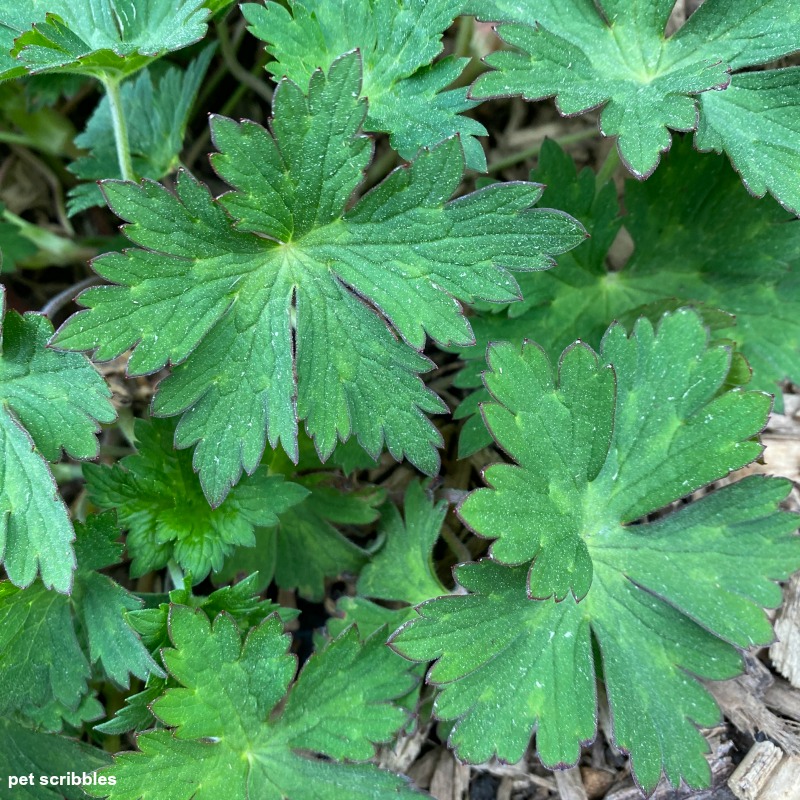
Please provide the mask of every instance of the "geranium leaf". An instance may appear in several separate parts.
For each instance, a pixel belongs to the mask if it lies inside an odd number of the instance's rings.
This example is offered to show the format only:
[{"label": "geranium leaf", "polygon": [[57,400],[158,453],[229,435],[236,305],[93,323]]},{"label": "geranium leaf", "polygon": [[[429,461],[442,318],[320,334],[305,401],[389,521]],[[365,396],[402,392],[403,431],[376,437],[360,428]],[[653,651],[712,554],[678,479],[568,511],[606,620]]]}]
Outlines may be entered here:
[{"label": "geranium leaf", "polygon": [[[459,567],[456,579],[470,594],[433,600],[417,608],[422,617],[407,624],[391,641],[400,653],[418,661],[437,659],[428,680],[441,686],[434,712],[442,719],[457,721],[450,738],[460,757],[477,764],[495,755],[512,763],[522,757],[535,726],[539,756],[550,768],[574,763],[595,732],[595,660],[592,641],[597,643],[617,745],[630,754],[637,783],[649,794],[664,773],[672,785],[707,786],[711,774],[703,755],[709,747],[694,725],[711,726],[720,718],[715,703],[693,676],[723,680],[741,672],[740,649],[771,642],[774,633],[762,610],[782,602],[778,584],[800,565],[798,517],[778,510],[791,485],[785,480],[749,477],[645,523],[642,518],[754,459],[762,448],[754,439],[769,413],[769,398],[757,392],[720,391],[727,372],[729,351],[711,343],[695,312],[681,311],[665,316],[657,329],[641,319],[630,336],[617,324],[606,334],[599,358],[579,344],[565,352],[556,375],[542,351],[533,344],[491,346],[486,383],[494,398],[483,410],[494,437],[515,463],[486,469],[487,488],[469,494],[459,514],[479,534],[496,540],[492,553],[519,566],[508,566],[490,560]],[[616,398],[607,385],[616,380]]]},{"label": "geranium leaf", "polygon": [[[674,1],[587,0],[544,0],[535,4],[519,4],[503,0],[471,0],[466,10],[485,19],[522,23],[501,25],[498,32],[515,49],[491,54],[486,61],[497,70],[481,76],[471,91],[476,98],[517,93],[532,101],[554,96],[562,114],[574,115],[603,105],[600,123],[603,134],[617,136],[620,156],[637,177],[649,177],[672,141],[669,130],[694,131],[700,121],[705,147],[724,148],[757,195],[769,190],[789,208],[797,207],[797,185],[778,174],[787,163],[792,174],[799,168],[800,154],[789,132],[800,125],[795,98],[800,86],[797,69],[733,76],[733,86],[742,85],[731,97],[711,90],[726,90],[731,82],[731,71],[767,63],[800,50],[800,8],[790,0],[706,0],[675,35],[665,37],[665,29]],[[699,110],[696,95],[703,97]]]},{"label": "geranium leaf", "polygon": [[[364,66],[362,94],[369,102],[369,112],[364,125],[365,130],[390,133],[392,146],[406,160],[413,159],[421,148],[430,148],[457,134],[461,137],[467,167],[485,171],[487,158],[475,136],[487,135],[485,128],[475,120],[459,114],[479,104],[466,98],[466,88],[444,90],[459,77],[469,59],[448,58],[430,65],[442,49],[441,36],[460,12],[461,0],[360,0],[356,2],[341,0],[292,0],[286,8],[274,1],[263,5],[247,3],[242,6],[251,33],[268,43],[268,51],[277,59],[266,67],[277,79],[286,76],[299,85],[306,86],[315,67],[327,71],[336,58],[355,49],[360,51]],[[360,24],[350,24],[355,17]]]},{"label": "geranium leaf", "polygon": [[309,491],[297,483],[286,481],[279,475],[269,475],[265,466],[239,483],[218,508],[210,507],[192,467],[191,453],[174,449],[175,423],[170,420],[136,420],[134,429],[139,453],[126,457],[111,467],[86,464],[84,471],[91,500],[100,508],[116,510],[120,524],[128,530],[127,546],[133,558],[131,572],[134,577],[165,566],[171,557],[198,583],[211,571],[221,569],[225,559],[238,546],[253,546],[256,526],[277,525],[279,515],[304,499]]},{"label": "geranium leaf", "polygon": [[96,438],[99,422],[111,422],[117,414],[109,401],[110,392],[101,378],[86,359],[72,354],[57,353],[45,347],[53,326],[45,317],[35,314],[20,315],[12,311],[5,313],[5,290],[0,286],[0,454],[0,554],[8,576],[15,585],[25,587],[40,573],[45,586],[64,592],[70,591],[75,561],[72,545],[74,531],[65,506],[59,495],[47,462],[58,460],[63,450],[75,459],[94,458],[98,450]]},{"label": "geranium leaf", "polygon": [[126,620],[125,613],[141,606],[140,601],[109,578],[96,570],[119,563],[123,546],[115,543],[118,534],[110,515],[89,518],[84,526],[78,522],[76,548],[78,563],[72,594],[68,597],[46,589],[39,582],[21,590],[7,581],[0,583],[0,676],[0,707],[4,712],[17,711],[39,720],[48,708],[56,717],[76,712],[87,693],[91,664],[98,664],[108,678],[120,686],[128,686],[131,674],[143,679],[162,673]]},{"label": "geranium leaf", "polygon": [[751,193],[760,197],[768,192],[793,214],[800,215],[800,189],[793,177],[800,163],[800,67],[736,74],[725,92],[712,92],[702,95],[700,100],[701,116],[695,142],[700,149],[727,153]]},{"label": "geranium leaf", "polygon": [[0,7],[0,43],[3,47],[3,57],[0,63],[0,80],[28,73],[70,72],[95,77],[102,81],[118,81],[165,53],[185,47],[201,39],[206,33],[209,11],[203,7],[203,0],[153,0],[115,0],[111,3],[100,0],[24,0],[17,2],[2,0]]},{"label": "geranium leaf", "polygon": [[297,590],[303,597],[319,601],[325,593],[325,577],[334,577],[344,572],[358,573],[368,559],[368,553],[337,530],[334,524],[361,525],[372,523],[378,516],[377,506],[384,500],[384,491],[369,486],[352,492],[342,492],[328,485],[330,475],[316,474],[297,480],[308,494],[304,500],[281,514],[275,526],[256,529],[255,547],[240,547],[227,559],[223,568],[213,578],[218,581],[226,581],[255,568],[259,573],[258,589],[264,589],[274,578],[279,587]]},{"label": "geranium leaf", "polygon": [[428,335],[440,342],[469,343],[473,334],[454,299],[510,301],[517,297],[517,284],[505,268],[533,270],[552,264],[547,253],[563,251],[582,240],[582,229],[564,214],[529,209],[542,190],[525,183],[490,188],[447,202],[462,176],[463,159],[457,139],[451,139],[391,175],[345,214],[344,207],[369,160],[369,141],[357,133],[366,109],[359,97],[360,61],[356,53],[313,75],[307,97],[288,79],[276,91],[271,133],[254,123],[215,118],[211,124],[219,152],[213,166],[236,189],[213,201],[206,189],[184,174],[177,180],[176,195],[154,184],[105,183],[105,191],[115,212],[131,221],[126,235],[144,248],[95,260],[95,270],[119,286],[92,288],[80,300],[91,309],[73,316],[55,337],[59,347],[96,350],[98,358],[110,358],[136,344],[128,366],[132,373],[152,372],[170,362],[179,364],[161,386],[153,404],[158,415],[184,414],[175,436],[179,448],[197,444],[193,458],[208,498],[218,505],[244,470],[251,474],[259,463],[266,440],[297,458],[297,420],[304,419],[323,459],[330,455],[338,441],[354,434],[373,457],[386,445],[395,457],[405,456],[427,473],[437,470],[439,434],[423,412],[442,412],[443,404],[417,377],[431,365],[418,351]]},{"label": "geranium leaf", "polygon": [[[284,696],[295,671],[295,659],[287,653],[288,642],[275,615],[250,632],[244,643],[233,620],[222,613],[211,626],[205,614],[175,605],[170,614],[170,633],[174,649],[165,651],[164,658],[170,672],[181,688],[168,689],[153,705],[154,713],[173,731],[158,731],[138,736],[138,753],[119,754],[108,774],[117,778],[114,787],[88,789],[95,796],[132,800],[169,796],[175,800],[204,800],[221,795],[236,800],[257,796],[266,800],[311,800],[322,795],[339,800],[419,797],[402,779],[368,764],[341,764],[342,759],[364,760],[372,756],[375,742],[389,741],[405,722],[407,714],[391,702],[415,684],[406,664],[392,656],[379,638],[360,643],[354,627],[310,659],[289,694],[281,714],[270,714]],[[300,752],[326,755],[326,760],[313,759]]]},{"label": "geranium leaf", "polygon": [[[490,341],[534,339],[554,361],[576,336],[596,348],[612,320],[629,320],[645,313],[651,320],[682,305],[693,305],[714,328],[714,336],[732,340],[753,369],[752,387],[777,394],[776,409],[783,408],[779,383],[785,379],[800,381],[800,309],[797,264],[800,254],[800,225],[771,200],[758,201],[749,196],[724,159],[696,154],[687,139],[677,142],[666,160],[668,167],[644,183],[628,181],[625,194],[626,216],[619,216],[615,189],[610,183],[595,191],[595,175],[588,169],[577,175],[572,159],[552,142],[546,142],[532,179],[548,184],[547,196],[553,205],[579,218],[593,235],[590,241],[560,258],[557,270],[520,277],[524,300],[507,307],[506,313],[484,313],[471,319],[479,346],[459,350],[468,365],[456,379],[458,387],[479,387],[484,348]],[[490,440],[480,419],[474,416],[484,395],[471,396],[456,412],[458,418],[470,418],[466,437],[460,442],[459,451],[463,457],[488,444]],[[610,246],[623,223],[633,239],[634,251],[622,269],[614,268],[608,260]]]}]

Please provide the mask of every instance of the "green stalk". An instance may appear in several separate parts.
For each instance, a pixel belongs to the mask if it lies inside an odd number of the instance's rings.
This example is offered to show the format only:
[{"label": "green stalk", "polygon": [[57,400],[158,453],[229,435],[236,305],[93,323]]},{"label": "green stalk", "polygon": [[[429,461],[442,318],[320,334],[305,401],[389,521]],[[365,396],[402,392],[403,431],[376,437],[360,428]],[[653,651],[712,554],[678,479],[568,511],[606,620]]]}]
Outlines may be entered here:
[{"label": "green stalk", "polygon": [[127,124],[124,117],[120,89],[120,84],[119,80],[104,79],[103,84],[109,100],[119,166],[121,175],[124,180],[135,181],[136,177],[133,169],[128,136]]},{"label": "green stalk", "polygon": [[463,16],[459,18],[457,26],[457,34],[454,52],[457,57],[470,57],[472,54],[472,41],[474,26],[474,19],[470,16]]},{"label": "green stalk", "polygon": [[612,143],[607,155],[600,168],[597,173],[596,180],[597,188],[601,187],[612,178],[620,164],[620,158],[618,148],[616,143]]}]

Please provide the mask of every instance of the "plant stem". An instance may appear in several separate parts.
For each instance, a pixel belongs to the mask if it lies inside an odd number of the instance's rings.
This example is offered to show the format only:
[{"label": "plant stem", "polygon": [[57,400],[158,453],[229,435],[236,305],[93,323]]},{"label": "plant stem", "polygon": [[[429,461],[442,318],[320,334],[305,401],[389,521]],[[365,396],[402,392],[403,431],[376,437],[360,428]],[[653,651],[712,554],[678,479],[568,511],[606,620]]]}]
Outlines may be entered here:
[{"label": "plant stem", "polygon": [[180,589],[184,588],[184,574],[181,568],[174,559],[170,559],[167,565],[168,575],[170,580],[175,588]]},{"label": "plant stem", "polygon": [[63,266],[87,261],[97,255],[97,248],[82,245],[42,227],[32,224],[6,209],[0,215],[0,220],[4,220],[16,226],[21,236],[29,241],[37,247],[39,252],[22,260],[19,264],[27,269],[40,269],[53,266]]},{"label": "plant stem", "polygon": [[0,130],[0,142],[8,144],[13,144],[28,147],[37,148],[37,143],[32,138],[24,134],[20,134],[13,132]]},{"label": "plant stem", "polygon": [[[499,160],[489,165],[487,172],[490,174],[502,171],[521,162],[540,154],[544,140],[531,147],[513,154],[505,158]],[[597,135],[598,131],[594,125],[581,130],[553,139],[554,143],[564,146],[577,143],[593,137]]]},{"label": "plant stem", "polygon": [[102,283],[102,278],[96,275],[91,275],[59,293],[48,301],[41,309],[40,313],[52,320],[57,313],[66,305],[73,301],[83,290],[92,286]]},{"label": "plant stem", "polygon": [[271,104],[272,98],[272,91],[270,86],[264,81],[244,68],[237,59],[233,44],[230,37],[226,22],[218,22],[217,29],[221,54],[229,71],[240,83],[245,85],[262,98],[267,104]]},{"label": "plant stem", "polygon": [[620,164],[620,158],[618,148],[613,142],[606,156],[606,157],[597,173],[596,182],[598,189],[611,179],[616,171]]},{"label": "plant stem", "polygon": [[136,177],[133,169],[128,136],[127,124],[124,117],[120,89],[120,84],[119,80],[105,79],[103,83],[109,101],[118,160],[122,180],[135,181]]},{"label": "plant stem", "polygon": [[457,57],[469,57],[472,53],[472,39],[474,27],[474,19],[470,16],[461,16],[458,21],[458,26],[454,52]]}]

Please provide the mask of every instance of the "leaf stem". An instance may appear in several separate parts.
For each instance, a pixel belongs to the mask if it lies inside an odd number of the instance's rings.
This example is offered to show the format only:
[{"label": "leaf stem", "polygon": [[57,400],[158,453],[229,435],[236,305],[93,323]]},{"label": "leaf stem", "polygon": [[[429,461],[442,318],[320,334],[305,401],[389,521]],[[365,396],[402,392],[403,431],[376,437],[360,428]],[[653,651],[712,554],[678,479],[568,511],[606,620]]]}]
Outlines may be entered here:
[{"label": "leaf stem", "polygon": [[122,104],[119,80],[109,79],[103,79],[103,83],[109,102],[115,139],[118,161],[122,178],[128,181],[135,181],[136,177],[133,169],[128,136],[127,124],[124,115]]},{"label": "leaf stem", "polygon": [[[490,164],[487,170],[489,174],[500,172],[510,167],[539,155],[543,145],[544,139],[535,145]],[[596,126],[591,126],[581,130],[555,138],[553,141],[560,146],[565,146],[583,141],[598,135],[598,130]]]},{"label": "leaf stem", "polygon": [[472,54],[472,42],[474,26],[474,19],[470,16],[463,16],[458,19],[456,40],[454,48],[454,54],[458,57],[470,57]]},{"label": "leaf stem", "polygon": [[170,559],[167,564],[168,575],[175,589],[183,589],[184,585],[184,574],[182,569],[174,559]]},{"label": "leaf stem", "polygon": [[598,189],[611,180],[621,162],[617,145],[613,142],[606,156],[606,157],[597,173],[596,180],[596,185]]},{"label": "leaf stem", "polygon": [[250,72],[237,60],[235,51],[230,36],[228,27],[225,22],[220,21],[217,25],[217,30],[221,54],[229,71],[240,83],[245,85],[253,91],[269,105],[272,100],[272,89],[266,82]]}]

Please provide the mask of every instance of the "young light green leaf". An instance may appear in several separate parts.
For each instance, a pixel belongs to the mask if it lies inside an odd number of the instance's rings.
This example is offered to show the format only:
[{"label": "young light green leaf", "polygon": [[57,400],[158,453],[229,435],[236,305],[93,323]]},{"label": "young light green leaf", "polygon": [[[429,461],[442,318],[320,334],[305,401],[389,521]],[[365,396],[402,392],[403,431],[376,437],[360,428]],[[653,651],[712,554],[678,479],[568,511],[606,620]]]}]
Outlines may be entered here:
[{"label": "young light green leaf", "polygon": [[115,417],[108,388],[87,360],[75,355],[55,352],[45,347],[53,327],[45,317],[35,314],[20,315],[12,311],[5,313],[5,289],[0,287],[0,478],[0,555],[9,578],[17,586],[28,587],[39,572],[45,586],[69,593],[75,562],[72,544],[74,532],[66,509],[46,461],[59,460],[62,450],[77,460],[96,457],[98,422],[111,422]]},{"label": "young light green leaf", "polygon": [[152,419],[148,421],[137,419],[134,430],[139,450],[137,454],[126,457],[113,466],[85,465],[84,473],[90,498],[99,508],[116,510],[120,524],[128,530],[127,546],[133,558],[131,573],[134,577],[164,567],[172,557],[198,583],[212,570],[220,570],[226,557],[238,546],[252,547],[255,543],[254,531],[257,526],[277,525],[278,516],[303,500],[309,491],[297,483],[286,481],[279,475],[269,475],[264,466],[242,481],[217,508],[210,507],[194,472],[190,452],[174,450],[175,423],[171,420]]},{"label": "young light green leaf", "polygon": [[142,595],[149,607],[127,614],[132,627],[141,635],[143,642],[152,653],[159,656],[160,648],[169,647],[168,617],[170,608],[177,605],[203,610],[211,622],[223,611],[234,620],[243,634],[260,624],[273,613],[277,613],[284,622],[294,619],[301,613],[295,609],[284,608],[269,600],[262,599],[258,593],[259,578],[256,572],[235,584],[222,587],[207,596],[195,596],[187,578],[183,588],[170,591],[167,595]]},{"label": "young light green leaf", "polygon": [[[578,176],[571,158],[551,142],[546,142],[532,179],[551,185],[546,194],[552,204],[580,219],[593,236],[587,243],[560,258],[557,270],[519,278],[524,300],[508,307],[506,313],[484,313],[471,319],[479,347],[460,349],[467,366],[456,379],[458,387],[479,387],[484,348],[491,341],[507,340],[520,344],[526,337],[537,341],[554,361],[577,336],[596,348],[610,322],[685,305],[697,306],[708,323],[715,308],[735,315],[735,324],[714,319],[714,337],[731,339],[753,368],[752,387],[777,394],[776,408],[782,408],[779,383],[787,378],[800,382],[800,277],[796,266],[800,259],[800,225],[771,200],[756,201],[742,188],[738,177],[723,159],[695,154],[688,139],[676,141],[663,169],[645,183],[628,181],[625,196],[627,216],[619,217],[614,187],[608,183],[596,193],[594,173],[587,169]],[[458,450],[463,457],[487,445],[491,440],[476,412],[485,395],[475,393],[457,409],[456,418],[470,418]],[[614,269],[607,261],[608,251],[622,223],[630,233],[636,249],[622,269]]]},{"label": "young light green leaf", "polygon": [[89,775],[109,762],[109,757],[104,751],[65,736],[57,736],[28,728],[11,719],[0,717],[0,773],[7,782],[7,776],[27,776],[32,773],[36,778],[33,786],[14,786],[8,794],[19,800],[84,800],[86,796],[79,785],[43,785],[39,779],[43,776]]},{"label": "young light green leaf", "polygon": [[406,489],[403,518],[394,505],[388,503],[382,515],[380,532],[387,538],[381,549],[361,571],[357,586],[358,594],[378,599],[404,602],[414,604],[446,593],[433,568],[432,559],[433,548],[438,539],[447,508],[446,502],[440,501],[434,504],[419,481],[413,481]]},{"label": "young light green leaf", "polygon": [[175,434],[178,447],[196,446],[193,462],[210,502],[219,504],[244,470],[253,473],[267,441],[297,458],[297,419],[304,419],[322,458],[328,457],[338,441],[355,433],[366,451],[375,457],[386,441],[389,451],[430,473],[437,471],[439,434],[425,414],[445,410],[441,401],[417,377],[431,365],[419,352],[427,336],[444,343],[470,343],[472,333],[455,299],[509,301],[517,297],[517,284],[506,269],[531,270],[551,265],[549,254],[571,248],[583,238],[582,228],[564,214],[529,208],[541,194],[540,187],[523,183],[493,187],[448,202],[460,180],[464,163],[458,140],[451,139],[390,176],[345,214],[344,208],[369,160],[369,141],[357,133],[366,109],[360,91],[358,53],[335,61],[328,74],[314,73],[307,96],[285,79],[276,91],[271,133],[254,123],[214,118],[212,128],[219,151],[213,167],[236,189],[213,201],[205,188],[183,173],[173,193],[154,184],[105,183],[105,191],[114,210],[129,221],[127,236],[144,248],[96,259],[95,270],[119,285],[90,289],[80,301],[91,308],[72,317],[55,337],[59,347],[94,350],[104,360],[136,345],[128,366],[132,374],[151,372],[171,362],[178,365],[160,387],[153,404],[158,416],[184,414]]},{"label": "young light green leaf", "polygon": [[[3,58],[0,62],[0,80],[28,73],[70,72],[97,78],[102,81],[118,81],[168,52],[183,48],[203,38],[206,32],[209,12],[203,5],[203,0],[112,0],[50,0],[46,4],[33,0],[2,0],[0,7],[0,44],[3,48]],[[9,56],[9,44],[14,48]]]},{"label": "young light green leaf", "polygon": [[[120,88],[122,111],[128,126],[128,140],[134,173],[139,177],[158,180],[176,169],[192,105],[213,53],[213,47],[208,47],[184,70],[169,65],[165,70],[144,69],[133,79],[122,84]],[[93,206],[106,205],[96,180],[121,177],[109,100],[106,95],[98,105],[82,133],[75,138],[75,144],[89,152],[67,167],[79,178],[90,183],[79,184],[69,191],[68,210],[71,216]]]},{"label": "young light green leaf", "polygon": [[364,66],[362,94],[369,101],[369,112],[364,125],[365,130],[389,133],[392,147],[406,160],[413,159],[421,148],[429,148],[455,135],[460,135],[467,167],[485,171],[486,157],[476,136],[486,135],[486,129],[475,120],[459,115],[479,104],[466,98],[466,88],[444,90],[459,77],[469,59],[447,58],[432,65],[442,49],[441,36],[460,12],[461,0],[334,0],[291,0],[287,8],[277,2],[247,3],[242,6],[251,33],[268,43],[268,51],[277,59],[266,66],[276,78],[287,77],[300,86],[307,85],[315,68],[328,70],[336,58],[355,49],[360,51]]},{"label": "young light green leaf", "polygon": [[763,64],[800,50],[800,8],[791,0],[706,0],[677,33],[667,39],[663,33],[674,3],[668,0],[658,2],[599,0],[593,7],[580,0],[544,0],[531,6],[503,0],[471,0],[466,10],[487,19],[513,22],[499,27],[499,34],[516,49],[490,55],[486,62],[497,70],[479,77],[471,93],[477,98],[515,93],[533,101],[556,95],[559,111],[570,116],[603,105],[600,123],[603,134],[617,136],[620,156],[637,177],[648,177],[656,167],[661,153],[670,147],[670,130],[694,131],[698,123],[697,94],[708,94],[701,105],[702,114],[710,113],[710,127],[732,128],[731,139],[707,133],[707,147],[724,146],[738,168],[749,173],[745,178],[758,193],[768,189],[790,208],[797,201],[796,188],[774,178],[781,164],[792,163],[791,172],[796,172],[800,163],[795,145],[781,152],[787,129],[797,128],[797,109],[776,109],[779,97],[788,98],[797,91],[797,73],[742,80],[751,87],[761,86],[768,90],[763,98],[743,100],[739,97],[719,100],[711,90],[726,89],[731,81],[730,70]]},{"label": "young light green leaf", "polygon": [[[206,596],[195,596],[192,592],[190,581],[185,579],[184,588],[172,590],[168,595],[138,595],[147,604],[146,608],[129,612],[126,617],[132,628],[141,636],[142,642],[160,664],[162,648],[170,646],[168,625],[170,606],[179,605],[202,610],[211,621],[223,611],[232,617],[243,634],[264,621],[267,617],[276,612],[284,622],[294,619],[300,612],[295,609],[284,608],[268,600],[263,600],[257,593],[258,575],[254,574],[235,584],[223,587]],[[152,702],[162,694],[166,688],[174,686],[174,681],[167,682],[164,678],[151,675],[144,691],[126,697],[125,705],[112,719],[94,727],[98,731],[111,735],[153,728],[157,722],[150,708]]]},{"label": "young light green leaf", "polygon": [[[630,753],[636,781],[646,793],[653,791],[663,772],[672,785],[707,786],[710,774],[703,755],[709,747],[694,725],[711,726],[720,718],[715,702],[692,676],[723,680],[741,671],[738,649],[771,642],[774,633],[761,608],[778,606],[782,596],[777,584],[800,566],[798,517],[778,510],[789,489],[788,481],[750,476],[646,524],[639,519],[755,458],[762,448],[752,438],[764,424],[770,399],[757,393],[718,392],[727,373],[727,351],[712,345],[693,311],[665,316],[657,331],[641,319],[630,338],[616,325],[606,335],[600,361],[583,345],[565,351],[557,377],[536,345],[490,347],[487,384],[496,400],[483,409],[497,442],[517,464],[488,467],[485,478],[492,488],[475,490],[460,507],[462,518],[481,535],[497,539],[493,552],[520,565],[508,567],[491,560],[458,568],[457,579],[472,594],[429,601],[418,608],[420,615],[392,638],[395,650],[416,661],[439,659],[428,679],[442,687],[434,708],[438,718],[457,721],[450,738],[460,757],[476,764],[495,756],[512,763],[522,757],[535,726],[539,756],[550,768],[575,763],[582,743],[595,735],[595,659],[591,640],[598,644],[617,746]],[[616,401],[608,388],[606,375],[616,376]],[[613,405],[613,429],[608,425],[608,404]],[[608,359],[614,373],[598,365]]]},{"label": "young light green leaf", "polygon": [[377,506],[383,502],[384,492],[371,486],[346,493],[327,485],[330,475],[316,474],[297,480],[309,493],[303,501],[281,514],[277,525],[257,529],[255,533],[255,547],[240,547],[227,559],[223,568],[213,576],[216,581],[227,581],[256,568],[259,574],[258,590],[263,590],[274,579],[279,587],[297,589],[301,596],[311,600],[321,600],[325,590],[325,578],[339,575],[345,572],[358,573],[368,559],[367,552],[339,532],[333,524],[367,525],[378,517]]},{"label": "young light green leaf", "polygon": [[[223,613],[211,625],[204,613],[176,606],[170,612],[170,633],[174,648],[163,653],[170,674],[183,687],[170,689],[152,705],[155,714],[174,731],[158,731],[138,736],[138,753],[121,753],[107,773],[117,778],[114,787],[88,789],[95,796],[107,796],[114,800],[140,800],[168,796],[174,800],[205,800],[221,796],[235,800],[257,797],[267,800],[312,800],[322,795],[333,800],[374,800],[420,797],[399,777],[365,764],[342,764],[342,760],[366,760],[373,755],[373,743],[389,741],[406,721],[406,714],[391,702],[414,684],[406,663],[392,657],[379,638],[361,644],[354,628],[312,657],[293,686],[280,716],[271,714],[284,695],[295,672],[295,658],[287,653],[288,642],[275,615],[249,633],[244,644],[234,621]],[[302,753],[317,753],[328,760],[312,759]]]}]

